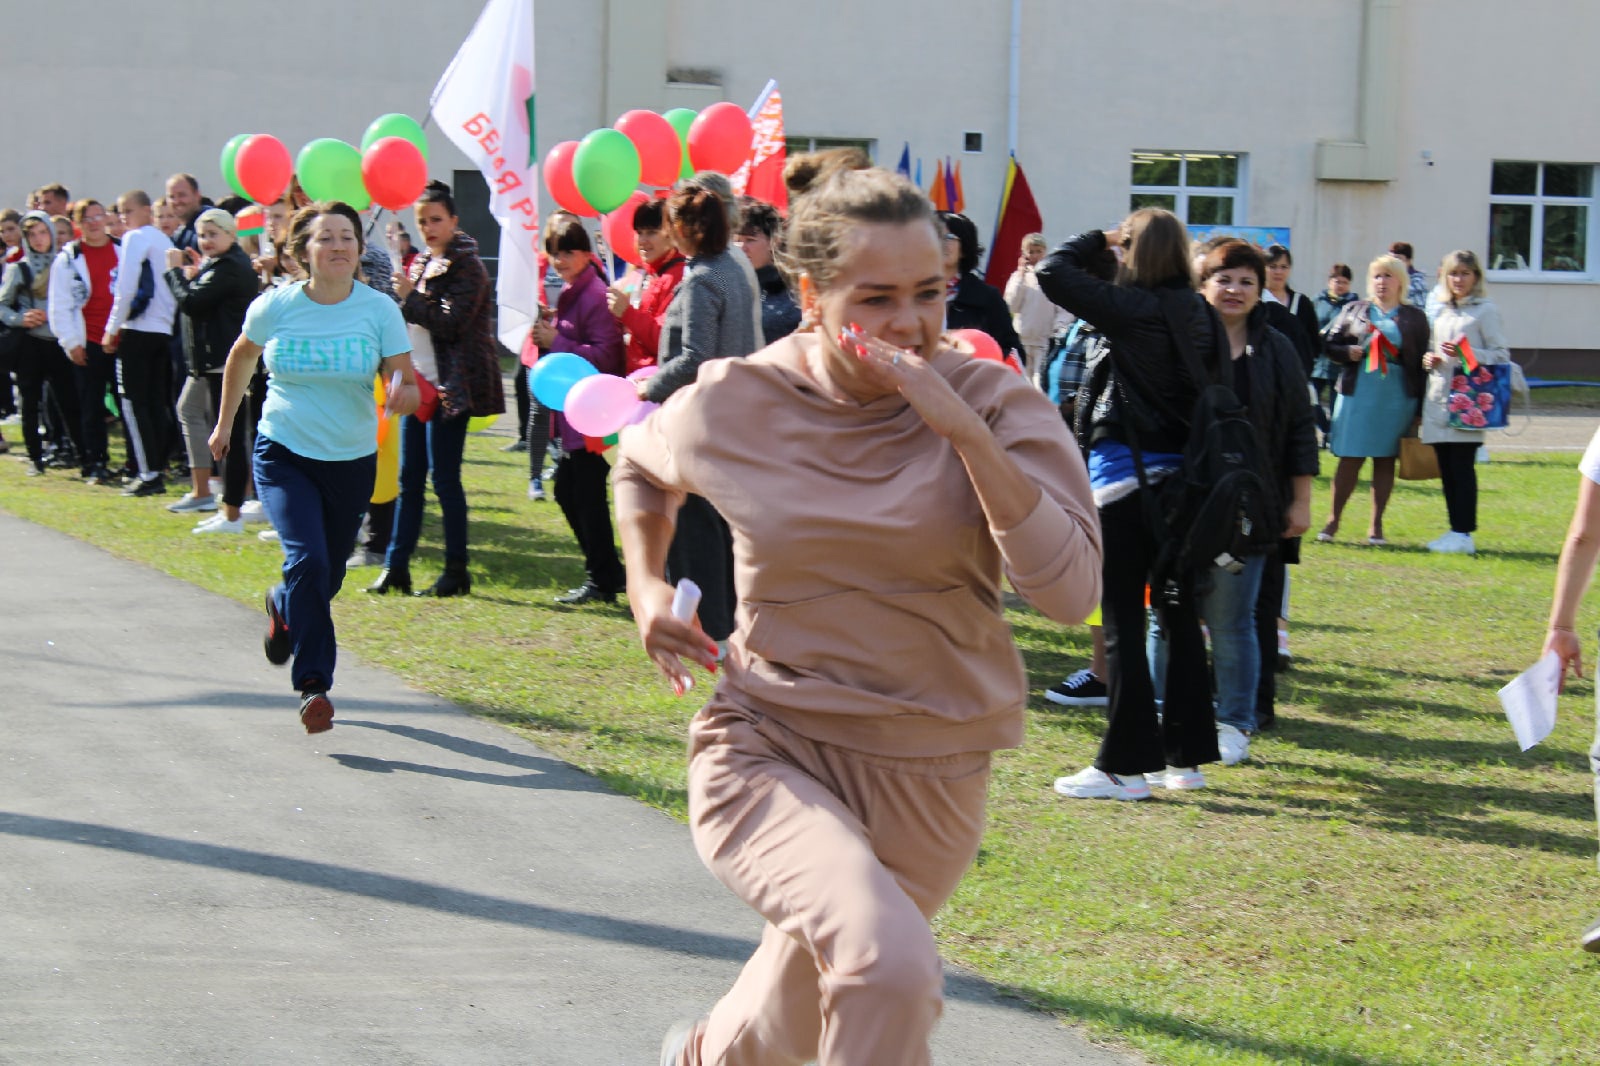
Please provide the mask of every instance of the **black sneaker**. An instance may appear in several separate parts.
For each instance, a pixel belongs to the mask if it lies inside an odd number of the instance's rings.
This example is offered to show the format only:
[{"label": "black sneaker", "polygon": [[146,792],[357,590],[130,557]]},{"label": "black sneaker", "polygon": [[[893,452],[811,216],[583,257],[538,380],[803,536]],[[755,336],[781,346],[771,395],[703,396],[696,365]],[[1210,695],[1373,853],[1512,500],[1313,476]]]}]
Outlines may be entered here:
[{"label": "black sneaker", "polygon": [[265,607],[269,620],[269,627],[264,639],[264,650],[267,660],[274,665],[284,665],[291,656],[293,646],[289,628],[276,607],[274,591],[270,590],[265,595]]},{"label": "black sneaker", "polygon": [[607,603],[615,603],[617,596],[615,592],[605,591],[591,581],[560,596],[556,597],[556,603],[571,606],[578,606],[597,601]]},{"label": "black sneaker", "polygon": [[1588,927],[1580,938],[1580,945],[1586,951],[1593,953],[1600,953],[1600,919],[1598,919]]},{"label": "black sneaker", "polygon": [[167,494],[165,480],[159,475],[149,480],[141,480],[131,487],[123,491],[122,495],[126,497],[147,497]]},{"label": "black sneaker", "polygon": [[325,691],[319,690],[309,690],[302,693],[302,699],[299,713],[302,724],[308,734],[314,734],[330,730],[333,726],[334,708]]},{"label": "black sneaker", "polygon": [[1071,675],[1062,682],[1049,688],[1044,695],[1048,700],[1059,705],[1101,707],[1108,705],[1108,691],[1106,685],[1088,669],[1082,669]]}]

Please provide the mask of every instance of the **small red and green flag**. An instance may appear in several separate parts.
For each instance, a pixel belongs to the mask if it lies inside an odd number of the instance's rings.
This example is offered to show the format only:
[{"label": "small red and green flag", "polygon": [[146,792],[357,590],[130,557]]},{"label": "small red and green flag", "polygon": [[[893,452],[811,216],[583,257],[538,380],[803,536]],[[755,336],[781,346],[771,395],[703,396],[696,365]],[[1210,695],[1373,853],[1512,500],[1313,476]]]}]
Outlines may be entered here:
[{"label": "small red and green flag", "polygon": [[252,205],[239,211],[236,215],[237,235],[241,237],[262,235],[265,228],[265,211],[260,205]]},{"label": "small red and green flag", "polygon": [[1480,363],[1468,339],[1464,336],[1454,343],[1457,350],[1469,374],[1475,372],[1479,369]]}]

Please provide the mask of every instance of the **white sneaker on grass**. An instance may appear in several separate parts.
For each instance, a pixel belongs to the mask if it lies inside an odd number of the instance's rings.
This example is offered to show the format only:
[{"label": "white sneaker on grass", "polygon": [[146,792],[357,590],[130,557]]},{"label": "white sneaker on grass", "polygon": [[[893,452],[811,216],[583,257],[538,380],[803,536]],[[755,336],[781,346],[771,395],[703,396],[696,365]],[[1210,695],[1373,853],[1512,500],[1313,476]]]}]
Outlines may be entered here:
[{"label": "white sneaker on grass", "polygon": [[190,532],[194,534],[241,534],[245,532],[245,524],[242,519],[234,520],[228,519],[225,514],[220,513],[208,520],[200,523]]},{"label": "white sneaker on grass", "polygon": [[1475,545],[1471,534],[1450,531],[1428,544],[1429,550],[1436,553],[1475,555]]},{"label": "white sneaker on grass", "polygon": [[258,539],[264,542],[275,543],[279,541],[279,536],[276,530],[270,528],[265,530],[259,531],[257,535]]},{"label": "white sneaker on grass", "polygon": [[1143,775],[1111,775],[1091,766],[1074,775],[1058,778],[1054,783],[1054,790],[1061,795],[1072,798],[1142,800],[1150,798],[1151,793]]},{"label": "white sneaker on grass", "polygon": [[198,497],[192,491],[185,494],[177,501],[167,506],[169,512],[178,513],[214,512],[219,508],[214,494]]},{"label": "white sneaker on grass", "polygon": [[241,519],[248,523],[264,523],[269,521],[259,500],[248,500],[240,508]]},{"label": "white sneaker on grass", "polygon": [[1195,790],[1206,787],[1205,775],[1196,767],[1169,767],[1158,774],[1151,775],[1153,783],[1171,790]]},{"label": "white sneaker on grass", "polygon": [[1225,723],[1217,723],[1218,746],[1222,764],[1226,766],[1236,765],[1248,758],[1250,737],[1233,725]]}]

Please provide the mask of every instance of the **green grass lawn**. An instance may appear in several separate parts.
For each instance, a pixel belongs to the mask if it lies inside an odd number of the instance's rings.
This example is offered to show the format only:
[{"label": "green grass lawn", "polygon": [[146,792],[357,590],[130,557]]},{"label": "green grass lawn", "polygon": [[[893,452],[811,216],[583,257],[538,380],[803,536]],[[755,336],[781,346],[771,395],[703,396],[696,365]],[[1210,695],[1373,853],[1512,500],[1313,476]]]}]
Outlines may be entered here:
[{"label": "green grass lawn", "polygon": [[[1538,655],[1556,555],[1576,491],[1575,455],[1498,455],[1481,470],[1480,556],[1432,557],[1422,546],[1446,526],[1437,483],[1400,484],[1387,518],[1387,550],[1349,543],[1365,527],[1365,485],[1345,517],[1345,543],[1305,546],[1305,564],[1292,570],[1294,670],[1282,678],[1278,729],[1254,742],[1250,763],[1212,771],[1208,788],[1136,804],[1060,800],[1050,782],[1089,763],[1103,725],[1102,711],[1054,708],[1042,690],[1087,659],[1088,636],[1019,608],[1010,615],[1033,682],[1025,747],[998,755],[988,836],[977,865],[936,924],[947,956],[1060,1017],[1163,1065],[1305,1063],[1320,1066],[1600,1062],[1600,959],[1575,950],[1575,936],[1600,910],[1594,817],[1585,755],[1594,721],[1592,684],[1570,683],[1555,735],[1527,755],[1518,752],[1494,691]],[[685,723],[697,704],[676,699],[645,663],[625,608],[558,609],[551,598],[582,578],[575,546],[554,504],[526,501],[525,456],[499,453],[504,438],[469,438],[465,474],[472,506],[474,595],[443,601],[357,594],[375,571],[354,571],[335,611],[344,647],[516,731],[627,793],[682,815]],[[25,480],[20,463],[0,460],[0,507],[254,606],[279,565],[277,548],[250,538],[189,536],[190,520],[165,513],[162,500],[127,500],[59,474]],[[426,584],[439,567],[437,515],[430,515],[413,574]],[[1326,482],[1317,490],[1314,529],[1327,515]],[[286,690],[283,728],[293,728],[293,695]]]}]

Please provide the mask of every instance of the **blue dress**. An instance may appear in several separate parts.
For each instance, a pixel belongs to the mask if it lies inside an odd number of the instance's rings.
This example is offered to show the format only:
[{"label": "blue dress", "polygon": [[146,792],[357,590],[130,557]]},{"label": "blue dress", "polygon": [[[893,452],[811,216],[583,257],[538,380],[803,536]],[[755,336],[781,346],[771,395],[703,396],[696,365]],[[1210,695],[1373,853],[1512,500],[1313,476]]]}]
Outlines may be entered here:
[{"label": "blue dress", "polygon": [[1418,401],[1406,394],[1403,368],[1395,361],[1389,364],[1387,375],[1362,365],[1352,394],[1338,396],[1333,411],[1329,440],[1330,449],[1336,457],[1391,458],[1398,454],[1399,440],[1417,414]]}]

